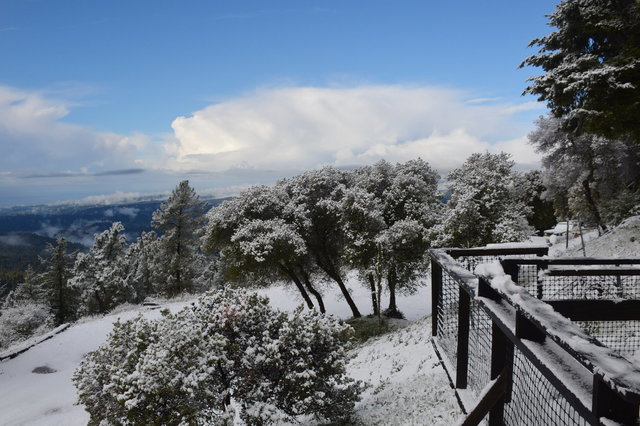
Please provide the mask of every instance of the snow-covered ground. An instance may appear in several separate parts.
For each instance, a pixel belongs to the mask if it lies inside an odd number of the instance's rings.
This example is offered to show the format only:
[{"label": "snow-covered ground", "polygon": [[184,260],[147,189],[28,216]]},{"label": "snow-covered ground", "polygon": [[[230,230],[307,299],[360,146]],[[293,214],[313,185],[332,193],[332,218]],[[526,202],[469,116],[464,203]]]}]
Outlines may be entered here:
[{"label": "snow-covered ground", "polygon": [[[352,351],[353,358],[349,364],[349,374],[370,384],[357,406],[356,417],[367,425],[450,424],[460,413],[452,390],[433,350],[430,340],[430,295],[427,287],[412,296],[398,298],[398,305],[410,321],[409,325],[385,336],[370,340]],[[0,425],[85,425],[89,418],[83,407],[75,404],[77,400],[76,392],[71,380],[73,372],[84,355],[102,344],[117,318],[124,320],[135,317],[140,311],[147,318],[159,318],[159,310],[130,306],[118,312],[100,318],[86,319],[12,359],[0,362]],[[274,306],[283,309],[291,309],[300,303],[298,296],[290,289],[280,286],[260,291],[269,296]],[[351,316],[347,305],[337,294],[326,291],[325,300],[329,313],[345,318]],[[362,312],[366,314],[371,310],[368,291],[351,280],[353,296]],[[161,303],[174,312],[187,304],[190,300]],[[43,375],[34,371],[46,371]]]},{"label": "snow-covered ground", "polygon": [[[349,374],[369,384],[356,408],[356,417],[365,425],[416,425],[451,424],[461,416],[452,390],[433,350],[430,340],[430,295],[428,287],[411,296],[399,296],[398,305],[410,321],[409,325],[386,335],[370,340],[352,351],[353,358],[349,364]],[[87,423],[88,416],[83,407],[75,404],[77,399],[71,376],[82,357],[105,341],[115,319],[129,319],[141,312],[148,318],[159,317],[158,310],[129,306],[116,313],[100,318],[86,319],[10,360],[0,361],[0,425],[82,425]],[[640,216],[635,216],[598,239],[596,231],[585,235],[587,256],[640,257]],[[269,296],[274,306],[283,309],[291,309],[302,302],[293,289],[282,285],[259,291]],[[336,292],[325,288],[325,301],[328,312],[342,318],[347,318],[351,315],[347,305]],[[580,239],[576,238],[569,241],[569,250],[565,250],[563,240],[550,247],[551,256],[582,256]],[[363,314],[371,311],[369,292],[351,278],[352,295]],[[163,302],[162,306],[174,311],[186,305],[190,300]],[[546,242],[540,238],[530,242],[541,245]],[[46,374],[33,373],[37,371],[54,371]]]},{"label": "snow-covered ground", "polygon": [[[587,257],[640,257],[640,216],[634,216],[626,219],[619,225],[596,239],[598,233],[594,231],[587,235],[587,241],[585,245],[586,253]],[[580,238],[570,239],[570,245],[568,250],[564,250],[564,242],[560,244],[561,256],[583,256],[582,250],[580,242]]]}]

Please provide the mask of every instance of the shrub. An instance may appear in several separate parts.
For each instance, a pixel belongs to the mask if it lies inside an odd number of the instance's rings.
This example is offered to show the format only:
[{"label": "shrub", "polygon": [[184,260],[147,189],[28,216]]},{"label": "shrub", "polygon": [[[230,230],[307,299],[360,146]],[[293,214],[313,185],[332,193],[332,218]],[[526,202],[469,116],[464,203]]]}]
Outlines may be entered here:
[{"label": "shrub", "polygon": [[15,305],[3,307],[0,313],[0,349],[4,348],[38,334],[43,333],[52,328],[54,319],[47,306],[27,301],[16,303]]},{"label": "shrub", "polygon": [[172,424],[231,423],[236,413],[248,424],[266,424],[303,415],[312,415],[332,421],[340,421],[348,417],[358,396],[360,385],[345,375],[347,345],[352,328],[331,318],[313,312],[303,313],[301,308],[291,313],[275,311],[269,306],[267,298],[237,290],[225,290],[208,294],[176,314],[165,312],[160,320],[150,321],[140,317],[126,322],[117,322],[105,345],[85,357],[73,377],[79,392],[79,398],[91,416],[90,424]]}]

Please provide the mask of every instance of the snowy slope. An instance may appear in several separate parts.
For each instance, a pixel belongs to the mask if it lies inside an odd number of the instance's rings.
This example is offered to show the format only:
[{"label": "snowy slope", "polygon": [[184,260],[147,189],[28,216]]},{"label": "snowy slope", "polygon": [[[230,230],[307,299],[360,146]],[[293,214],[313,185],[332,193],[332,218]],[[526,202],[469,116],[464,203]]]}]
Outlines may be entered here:
[{"label": "snowy slope", "polygon": [[[141,309],[115,314],[73,325],[65,331],[42,343],[13,359],[0,362],[0,425],[79,425],[86,424],[89,417],[82,406],[74,405],[77,399],[75,389],[71,381],[72,374],[84,355],[93,350],[105,341],[107,335],[112,328],[112,324],[118,317],[124,320],[132,318],[140,312],[149,317],[159,317],[159,310]],[[38,367],[47,367],[56,371],[48,374],[38,374],[31,372]],[[178,309],[187,303],[183,301],[169,304],[170,309]]]},{"label": "snowy slope", "polygon": [[[605,234],[597,238],[592,238],[585,242],[586,255],[590,257],[640,257],[640,216],[634,216],[626,219],[622,223]],[[564,251],[561,256],[583,256],[581,245],[579,243],[579,238],[573,240],[568,250]]]},{"label": "snowy slope", "polygon": [[358,419],[365,425],[453,425],[462,415],[445,373],[440,364],[430,342],[431,328],[431,317],[425,317],[398,331],[371,340],[354,352],[356,356],[349,364],[349,373],[353,377],[367,383],[371,386],[363,393],[361,402],[356,406]]},{"label": "snowy slope", "polygon": [[[357,408],[357,416],[366,424],[449,424],[459,413],[453,392],[449,387],[444,371],[439,366],[430,342],[430,324],[427,318],[413,322],[410,326],[366,343],[353,352],[354,357],[349,364],[349,374],[370,384]],[[117,317],[126,320],[142,313],[145,317],[154,318],[159,316],[159,311],[130,306],[131,310],[81,322],[13,359],[0,362],[0,425],[82,425],[87,423],[88,417],[82,406],[74,405],[77,398],[71,379],[73,372],[83,356],[103,343]],[[430,313],[430,295],[426,287],[414,296],[398,298],[398,304],[410,320],[415,320]],[[274,306],[290,310],[300,302],[294,292],[283,287],[276,287],[260,292],[269,296]],[[325,294],[325,301],[329,312],[344,318],[349,317],[349,310],[337,294]],[[365,313],[370,310],[369,293],[356,284],[352,286],[353,295],[360,309]],[[173,311],[178,310],[189,302],[189,300],[161,304]],[[46,367],[56,372],[46,374],[32,373],[36,367]]]}]

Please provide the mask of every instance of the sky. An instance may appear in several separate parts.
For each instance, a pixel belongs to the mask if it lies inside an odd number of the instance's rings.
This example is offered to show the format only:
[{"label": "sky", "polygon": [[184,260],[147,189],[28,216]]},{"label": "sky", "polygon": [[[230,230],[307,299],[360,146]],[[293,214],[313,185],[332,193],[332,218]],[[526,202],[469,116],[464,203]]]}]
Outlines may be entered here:
[{"label": "sky", "polygon": [[541,71],[517,66],[537,50],[527,47],[531,40],[551,32],[544,15],[553,12],[556,1],[541,0],[433,1],[202,1],[0,0],[0,197],[0,207],[49,203],[70,200],[109,200],[170,191],[179,181],[187,178],[198,191],[228,196],[251,184],[266,183],[323,165],[351,168],[384,159],[397,163],[421,156],[444,176],[474,152],[510,152],[519,171],[539,167],[539,157],[526,141],[537,117],[546,113],[545,105],[522,93],[529,77]]}]

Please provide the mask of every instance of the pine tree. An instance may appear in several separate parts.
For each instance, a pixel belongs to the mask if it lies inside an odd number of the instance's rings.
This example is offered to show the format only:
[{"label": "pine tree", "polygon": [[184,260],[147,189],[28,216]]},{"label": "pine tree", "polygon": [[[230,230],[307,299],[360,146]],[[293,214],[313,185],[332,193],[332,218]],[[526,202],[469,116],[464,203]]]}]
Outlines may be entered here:
[{"label": "pine tree", "polygon": [[162,203],[159,209],[154,212],[152,218],[152,226],[161,233],[157,244],[158,254],[158,262],[155,266],[156,270],[155,280],[168,296],[174,296],[182,292],[190,292],[195,289],[198,272],[194,264],[198,262],[200,239],[205,223],[205,212],[207,204],[201,201],[193,188],[189,187],[189,180],[184,180],[174,189],[166,202]]},{"label": "pine tree", "polygon": [[558,4],[553,14],[549,15],[549,24],[558,29],[547,36],[533,40],[529,45],[541,47],[538,53],[526,59],[520,66],[541,67],[545,74],[530,78],[531,84],[524,92],[538,96],[539,101],[546,101],[554,116],[563,118],[564,129],[575,135],[591,133],[611,139],[625,138],[628,134],[635,143],[640,143],[640,71],[640,3],[636,0],[564,0]]},{"label": "pine tree", "polygon": [[41,259],[44,271],[40,276],[40,278],[47,293],[47,301],[50,308],[55,317],[55,324],[60,325],[76,318],[77,314],[77,290],[69,285],[69,280],[72,276],[72,272],[75,255],[67,252],[67,242],[65,238],[61,237],[57,239],[56,245],[48,244],[47,249],[48,257]]},{"label": "pine tree", "polygon": [[127,275],[126,280],[128,284],[132,289],[134,293],[134,300],[137,304],[143,302],[146,297],[157,293],[158,291],[153,280],[153,271],[156,264],[157,252],[157,234],[152,231],[148,232],[144,232],[137,238],[136,242],[132,244],[128,247],[126,252],[127,266]]},{"label": "pine tree", "polygon": [[133,300],[133,290],[126,279],[126,240],[124,227],[121,222],[114,222],[108,230],[94,236],[94,243],[89,253],[79,253],[74,266],[73,277],[69,282],[81,292],[82,311],[86,314],[106,313],[118,305]]}]

